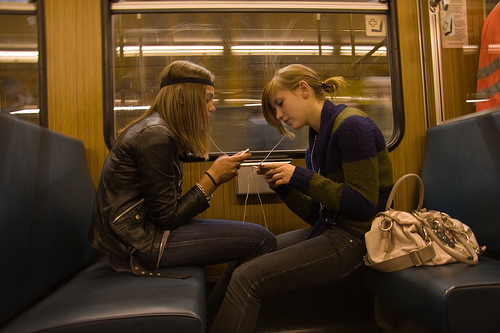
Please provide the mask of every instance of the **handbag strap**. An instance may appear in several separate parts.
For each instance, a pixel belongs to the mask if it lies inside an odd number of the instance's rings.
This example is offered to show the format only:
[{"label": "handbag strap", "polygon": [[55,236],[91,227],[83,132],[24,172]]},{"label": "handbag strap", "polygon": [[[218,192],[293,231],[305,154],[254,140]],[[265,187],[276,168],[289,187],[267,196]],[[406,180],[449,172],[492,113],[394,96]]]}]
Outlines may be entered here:
[{"label": "handbag strap", "polygon": [[473,265],[477,264],[478,260],[478,254],[463,236],[460,232],[452,228],[447,228],[448,232],[451,232],[454,236],[454,240],[462,245],[467,253],[463,252],[458,249],[454,248],[453,249],[443,243],[443,242],[435,233],[432,228],[425,220],[421,218],[417,212],[414,212],[413,215],[417,217],[421,222],[421,227],[425,230],[427,235],[429,235],[432,240],[436,244],[447,253],[454,258],[459,261],[469,265]]},{"label": "handbag strap", "polygon": [[392,205],[394,199],[395,193],[397,189],[403,181],[409,178],[416,178],[417,180],[419,191],[419,200],[417,208],[417,211],[420,211],[422,207],[424,198],[424,185],[422,180],[418,175],[413,173],[409,173],[401,177],[394,185],[391,191],[386,204],[386,208],[384,209],[388,210]]},{"label": "handbag strap", "polygon": [[365,262],[367,266],[378,270],[384,272],[391,272],[407,268],[414,266],[420,266],[424,263],[432,259],[436,254],[434,249],[430,244],[420,249],[413,250],[408,254],[390,259],[383,261],[379,263],[372,263],[367,254]]}]

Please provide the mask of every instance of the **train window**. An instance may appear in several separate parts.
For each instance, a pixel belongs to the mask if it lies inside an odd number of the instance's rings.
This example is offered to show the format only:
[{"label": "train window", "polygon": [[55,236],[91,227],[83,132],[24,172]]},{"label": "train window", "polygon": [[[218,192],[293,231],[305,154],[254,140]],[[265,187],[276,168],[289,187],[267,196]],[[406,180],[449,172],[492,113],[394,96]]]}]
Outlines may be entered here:
[{"label": "train window", "polygon": [[26,0],[18,1],[0,1],[0,58],[0,114],[11,114],[23,119],[40,125],[47,126],[46,108],[44,104],[46,94],[40,93],[44,88],[41,61],[39,42],[43,30],[39,21],[40,8],[36,2]]},{"label": "train window", "polygon": [[498,23],[500,12],[500,5],[498,0],[468,0],[446,1],[437,0],[428,2],[420,2],[421,38],[423,54],[423,64],[425,79],[427,110],[427,126],[432,127],[452,119],[479,111],[485,111],[492,112],[500,109],[500,85],[497,80],[500,72],[499,58],[500,50],[498,39]]},{"label": "train window", "polygon": [[[175,60],[185,59],[200,63],[212,71],[216,77],[216,111],[212,117],[213,128],[211,156],[216,156],[222,152],[235,152],[248,147],[255,154],[265,154],[279,142],[281,137],[275,129],[267,125],[260,111],[260,95],[265,82],[272,77],[276,69],[292,63],[300,63],[315,69],[322,77],[343,76],[348,83],[348,90],[334,101],[358,107],[372,117],[383,131],[390,149],[395,147],[400,139],[404,125],[399,73],[399,58],[396,45],[394,9],[385,2],[373,1],[280,1],[196,1],[117,1],[110,4],[106,25],[108,32],[104,47],[109,64],[105,70],[107,92],[105,99],[105,130],[108,146],[112,145],[119,130],[146,110],[159,89],[159,74],[166,65]],[[301,156],[307,147],[307,128],[295,132],[296,140],[283,139],[274,152],[290,157]]]}]

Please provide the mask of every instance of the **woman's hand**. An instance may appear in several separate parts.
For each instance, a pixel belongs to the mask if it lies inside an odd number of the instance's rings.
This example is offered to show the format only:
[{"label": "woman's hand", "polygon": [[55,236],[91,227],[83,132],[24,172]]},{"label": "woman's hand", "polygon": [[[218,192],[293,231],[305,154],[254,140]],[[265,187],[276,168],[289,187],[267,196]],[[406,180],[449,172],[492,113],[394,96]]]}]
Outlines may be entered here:
[{"label": "woman's hand", "polygon": [[242,162],[250,157],[252,153],[241,151],[231,156],[223,155],[218,157],[214,162],[207,172],[213,177],[218,186],[226,182],[238,175],[238,171]]},{"label": "woman's hand", "polygon": [[288,163],[278,162],[276,163],[270,163],[262,164],[260,168],[257,171],[258,174],[262,174],[267,183],[273,187],[279,187],[277,186],[288,184],[295,170],[295,166]]}]

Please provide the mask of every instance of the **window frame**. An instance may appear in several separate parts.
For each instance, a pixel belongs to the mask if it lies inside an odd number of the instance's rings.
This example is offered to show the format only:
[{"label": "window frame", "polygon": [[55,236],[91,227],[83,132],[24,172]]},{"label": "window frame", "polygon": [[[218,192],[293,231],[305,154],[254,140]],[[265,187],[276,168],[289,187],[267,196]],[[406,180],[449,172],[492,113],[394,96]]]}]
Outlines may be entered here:
[{"label": "window frame", "polygon": [[[387,55],[389,59],[389,66],[391,81],[393,132],[390,139],[386,143],[389,151],[394,150],[403,139],[405,124],[401,68],[399,50],[399,37],[397,21],[397,9],[396,0],[381,0],[377,2],[292,1],[142,1],[136,1],[102,0],[103,54],[103,123],[104,138],[107,146],[110,150],[115,141],[114,114],[114,87],[112,29],[112,14],[164,13],[184,13],[189,12],[212,13],[235,12],[272,12],[281,13],[292,12],[351,13],[374,14],[385,14],[388,18],[387,41]],[[303,157],[303,152],[298,153],[294,151],[289,153],[286,157]],[[218,155],[210,154],[210,160],[215,159]]]},{"label": "window frame", "polygon": [[38,102],[39,100],[39,125],[43,127],[48,127],[48,109],[47,86],[46,63],[46,46],[45,21],[44,0],[34,0],[30,2],[22,3],[0,2],[0,14],[24,15],[29,14],[34,14],[37,18],[37,32],[38,54],[38,69],[39,91]]}]

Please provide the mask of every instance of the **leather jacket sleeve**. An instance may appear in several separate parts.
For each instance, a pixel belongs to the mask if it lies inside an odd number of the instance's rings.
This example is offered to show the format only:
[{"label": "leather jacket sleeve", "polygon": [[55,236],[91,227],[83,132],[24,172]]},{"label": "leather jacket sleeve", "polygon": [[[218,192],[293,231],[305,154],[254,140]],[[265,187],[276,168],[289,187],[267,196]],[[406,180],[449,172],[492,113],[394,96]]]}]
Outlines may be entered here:
[{"label": "leather jacket sleeve", "polygon": [[183,174],[182,163],[179,158],[177,141],[172,133],[167,127],[159,125],[149,127],[138,134],[132,146],[132,152],[136,154],[137,170],[140,181],[148,218],[152,223],[164,230],[173,230],[187,223],[191,219],[208,208],[209,204],[202,192],[195,185],[183,195],[181,187]]}]

